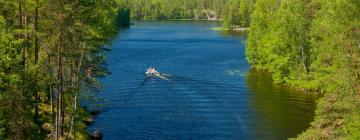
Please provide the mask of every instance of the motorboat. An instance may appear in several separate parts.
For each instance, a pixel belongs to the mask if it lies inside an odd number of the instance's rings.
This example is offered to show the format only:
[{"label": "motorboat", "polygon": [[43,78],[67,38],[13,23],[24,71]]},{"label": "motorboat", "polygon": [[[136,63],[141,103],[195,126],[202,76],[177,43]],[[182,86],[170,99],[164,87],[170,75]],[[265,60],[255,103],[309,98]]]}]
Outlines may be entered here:
[{"label": "motorboat", "polygon": [[160,76],[160,73],[159,72],[155,70],[156,69],[151,67],[149,68],[148,68],[145,74],[148,75],[154,75],[159,74]]},{"label": "motorboat", "polygon": [[162,74],[155,69],[156,68],[150,67],[150,69],[149,67],[145,73],[147,76],[148,77],[158,77],[164,80],[168,80],[170,79],[166,78],[164,74]]}]

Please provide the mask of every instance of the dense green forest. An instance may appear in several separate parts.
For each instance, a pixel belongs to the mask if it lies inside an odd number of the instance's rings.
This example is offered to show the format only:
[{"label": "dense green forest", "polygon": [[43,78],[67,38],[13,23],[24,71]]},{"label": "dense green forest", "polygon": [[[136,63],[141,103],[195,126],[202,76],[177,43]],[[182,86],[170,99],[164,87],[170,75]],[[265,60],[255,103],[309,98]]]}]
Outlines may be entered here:
[{"label": "dense green forest", "polygon": [[226,5],[226,7],[222,13],[223,27],[226,29],[231,29],[239,27],[243,27],[245,28],[249,27],[251,20],[251,16],[255,7],[255,0],[230,0]]},{"label": "dense green forest", "polygon": [[308,130],[299,136],[299,139],[360,139],[360,81],[359,77],[360,71],[359,67],[360,63],[360,4],[358,0],[335,0],[331,1],[325,0],[257,0],[252,17],[246,52],[248,61],[254,68],[269,71],[273,73],[273,77],[276,82],[286,84],[300,88],[324,93],[324,97],[319,101],[314,122]]},{"label": "dense green forest", "polygon": [[216,19],[220,18],[222,12],[225,4],[227,3],[227,0],[169,0],[128,0],[131,8],[131,15],[132,19]]},{"label": "dense green forest", "polygon": [[135,20],[143,19],[144,20],[155,20],[184,19],[189,19],[196,20],[200,19],[213,20],[224,20],[224,27],[227,29],[235,27],[248,27],[250,23],[250,17],[255,5],[255,0],[171,0],[171,2],[168,0],[130,0],[128,1],[131,12],[131,18]]},{"label": "dense green forest", "polygon": [[163,0],[0,0],[0,139],[24,139],[71,138],[87,139],[84,121],[87,116],[86,110],[79,107],[79,96],[91,96],[85,94],[90,91],[94,91],[102,85],[95,78],[107,75],[103,62],[105,58],[105,53],[108,49],[104,47],[120,28],[130,26],[130,19],[222,19],[225,28],[242,27],[249,27],[246,53],[248,61],[254,69],[272,71],[274,81],[306,90],[323,93],[324,97],[319,101],[314,122],[308,130],[299,135],[298,139],[360,139],[360,9],[360,1],[354,0],[204,0]]},{"label": "dense green forest", "polygon": [[119,0],[17,0],[0,0],[0,139],[15,139],[19,140],[26,139],[73,139],[75,136],[80,139],[87,139],[86,130],[82,121],[86,115],[85,109],[79,108],[79,96],[85,93],[83,89],[95,90],[99,85],[95,77],[104,76],[106,72],[103,65],[105,48],[103,47],[113,35],[115,35],[119,27],[129,25],[129,9],[124,1]]}]

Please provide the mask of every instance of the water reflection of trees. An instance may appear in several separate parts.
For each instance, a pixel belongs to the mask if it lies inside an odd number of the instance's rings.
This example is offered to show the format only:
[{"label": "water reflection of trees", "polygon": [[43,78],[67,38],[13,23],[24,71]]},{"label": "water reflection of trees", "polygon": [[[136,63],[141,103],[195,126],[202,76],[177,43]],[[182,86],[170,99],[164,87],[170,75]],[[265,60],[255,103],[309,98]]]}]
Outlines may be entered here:
[{"label": "water reflection of trees", "polygon": [[277,139],[285,139],[290,137],[294,137],[298,134],[306,129],[309,125],[313,118],[316,104],[315,102],[318,97],[316,94],[310,93],[306,93],[302,91],[289,87],[279,84],[274,84],[270,73],[261,71],[249,70],[247,78],[247,84],[250,94],[250,105],[252,108],[254,115],[253,122],[251,122],[251,133],[253,133],[253,136],[260,137],[272,138]]}]

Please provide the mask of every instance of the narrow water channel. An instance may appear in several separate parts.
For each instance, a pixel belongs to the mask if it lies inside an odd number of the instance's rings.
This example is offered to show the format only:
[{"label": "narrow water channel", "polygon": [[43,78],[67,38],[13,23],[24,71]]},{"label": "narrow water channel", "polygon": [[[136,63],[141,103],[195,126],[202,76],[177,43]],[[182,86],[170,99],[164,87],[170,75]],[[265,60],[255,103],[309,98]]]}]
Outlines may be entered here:
[{"label": "narrow water channel", "polygon": [[[102,112],[95,118],[96,122],[89,127],[89,131],[99,130],[103,132],[103,139],[107,140],[124,139],[134,140],[149,139],[193,139],[197,140],[238,139],[285,139],[295,136],[305,130],[313,119],[317,96],[312,94],[305,94],[300,91],[272,83],[269,73],[250,71],[245,58],[245,48],[244,43],[246,36],[239,34],[210,30],[210,28],[220,26],[218,22],[166,21],[138,21],[131,28],[122,30],[117,38],[113,40],[110,51],[107,57],[107,67],[111,75],[100,79],[105,86],[95,96],[102,99],[98,108]],[[154,67],[160,72],[168,75],[166,80],[154,77],[146,77],[144,73],[148,67]]]}]

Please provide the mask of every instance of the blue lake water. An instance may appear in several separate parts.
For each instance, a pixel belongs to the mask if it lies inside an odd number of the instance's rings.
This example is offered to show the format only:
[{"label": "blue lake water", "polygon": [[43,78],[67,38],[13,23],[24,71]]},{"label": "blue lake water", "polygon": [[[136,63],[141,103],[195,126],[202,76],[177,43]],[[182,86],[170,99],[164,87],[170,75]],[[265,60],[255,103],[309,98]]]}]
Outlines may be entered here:
[{"label": "blue lake water", "polygon": [[[110,75],[99,80],[105,85],[95,96],[104,100],[98,102],[101,113],[95,117],[95,123],[89,127],[89,131],[100,130],[104,135],[103,139],[108,140],[123,139],[134,140],[165,139],[186,140],[191,139],[202,140],[263,139],[285,139],[293,137],[305,130],[313,119],[317,96],[283,86],[272,83],[270,73],[252,71],[246,60],[244,43],[246,35],[209,30],[213,27],[221,26],[219,22],[191,21],[138,21],[131,28],[122,30],[110,46],[111,50],[107,57],[107,65]],[[146,78],[144,74],[148,67],[154,67],[160,72],[166,74],[169,80],[153,77]]]}]

